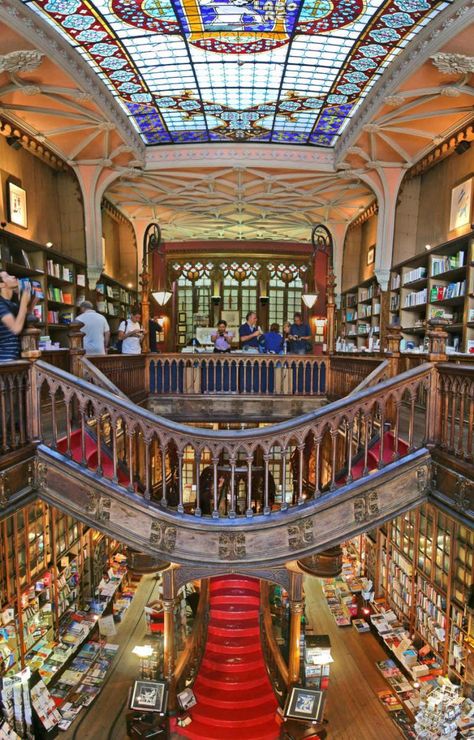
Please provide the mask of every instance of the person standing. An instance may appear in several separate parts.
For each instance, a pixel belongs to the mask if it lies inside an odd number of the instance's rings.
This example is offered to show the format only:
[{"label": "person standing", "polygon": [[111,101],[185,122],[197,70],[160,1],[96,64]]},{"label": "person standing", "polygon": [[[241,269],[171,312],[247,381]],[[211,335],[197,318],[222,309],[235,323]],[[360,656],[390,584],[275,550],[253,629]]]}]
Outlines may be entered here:
[{"label": "person standing", "polygon": [[294,322],[290,325],[289,342],[289,351],[298,354],[306,354],[311,348],[310,342],[312,338],[311,330],[309,324],[303,322],[303,318],[301,312],[296,312],[294,315]]},{"label": "person standing", "polygon": [[262,334],[261,328],[257,326],[257,314],[253,311],[246,314],[246,322],[240,326],[239,331],[240,342],[243,349],[252,348],[259,349],[259,338]]},{"label": "person standing", "polygon": [[280,328],[278,323],[272,323],[269,332],[264,333],[265,347],[265,351],[268,353],[277,354],[281,354],[283,350],[283,337],[280,332]]},{"label": "person standing", "polygon": [[214,353],[228,353],[231,351],[232,333],[227,331],[227,323],[224,319],[218,322],[217,331],[211,334],[211,340],[214,345]]},{"label": "person standing", "polygon": [[110,328],[105,317],[97,312],[90,301],[83,301],[80,305],[81,313],[77,319],[83,326],[82,332],[84,335],[84,348],[87,355],[97,354],[102,355],[106,354],[106,350],[110,340]]},{"label": "person standing", "polygon": [[145,333],[141,324],[141,312],[136,308],[132,310],[130,319],[122,321],[119,326],[118,335],[118,340],[122,342],[122,354],[141,354],[142,350],[141,346]]},{"label": "person standing", "polygon": [[153,353],[158,352],[158,335],[163,331],[163,327],[159,322],[159,316],[154,316],[149,319],[148,332],[149,330],[149,351]]},{"label": "person standing", "polygon": [[18,279],[4,271],[0,271],[0,362],[14,361],[20,359],[20,334],[23,329],[27,313],[32,310],[37,301],[36,297],[31,298],[31,286],[29,282],[24,284],[19,303],[13,302],[13,292],[19,288]]}]

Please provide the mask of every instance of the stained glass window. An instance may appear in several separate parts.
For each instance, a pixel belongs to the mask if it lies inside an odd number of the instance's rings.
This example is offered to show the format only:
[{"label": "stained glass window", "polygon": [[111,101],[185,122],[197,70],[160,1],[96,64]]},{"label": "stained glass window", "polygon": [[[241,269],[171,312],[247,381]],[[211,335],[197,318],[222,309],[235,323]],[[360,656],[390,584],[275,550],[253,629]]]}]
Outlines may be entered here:
[{"label": "stained glass window", "polygon": [[331,148],[384,69],[413,36],[453,0],[133,0],[22,0],[28,7],[46,17],[89,63],[124,108],[146,144],[240,141],[307,144]]}]

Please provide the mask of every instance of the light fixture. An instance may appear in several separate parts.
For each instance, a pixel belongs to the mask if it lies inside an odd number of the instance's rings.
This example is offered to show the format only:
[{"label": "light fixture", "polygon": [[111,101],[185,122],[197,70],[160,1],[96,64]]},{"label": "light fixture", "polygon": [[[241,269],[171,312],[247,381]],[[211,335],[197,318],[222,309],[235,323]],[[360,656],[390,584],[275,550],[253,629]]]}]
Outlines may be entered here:
[{"label": "light fixture", "polygon": [[310,309],[314,306],[318,298],[318,294],[316,293],[308,293],[302,295],[302,299],[306,306]]},{"label": "light fixture", "polygon": [[171,291],[163,290],[161,291],[152,292],[152,295],[155,300],[158,304],[158,305],[163,306],[169,301],[172,295]]},{"label": "light fixture", "polygon": [[126,284],[128,285],[127,286],[129,289],[133,287],[132,283],[130,282]]},{"label": "light fixture", "polygon": [[431,248],[431,245],[430,244],[426,244],[425,247],[425,248],[428,252]]},{"label": "light fixture", "polygon": [[16,136],[7,136],[6,138],[6,142],[9,146],[15,150],[18,150],[22,148],[22,144],[20,138]]},{"label": "light fixture", "polygon": [[141,645],[143,646],[138,645],[133,648],[132,653],[136,655],[141,659],[150,658],[153,653],[153,649],[151,645]]},{"label": "light fixture", "polygon": [[469,150],[471,144],[472,143],[464,139],[458,142],[455,147],[454,150],[458,155],[460,155]]},{"label": "light fixture", "polygon": [[46,242],[45,246],[48,248],[52,248],[53,246],[53,242],[49,241],[47,242]]},{"label": "light fixture", "polygon": [[213,305],[217,306],[220,304],[221,300],[221,296],[219,295],[214,295],[211,297],[211,301]]}]

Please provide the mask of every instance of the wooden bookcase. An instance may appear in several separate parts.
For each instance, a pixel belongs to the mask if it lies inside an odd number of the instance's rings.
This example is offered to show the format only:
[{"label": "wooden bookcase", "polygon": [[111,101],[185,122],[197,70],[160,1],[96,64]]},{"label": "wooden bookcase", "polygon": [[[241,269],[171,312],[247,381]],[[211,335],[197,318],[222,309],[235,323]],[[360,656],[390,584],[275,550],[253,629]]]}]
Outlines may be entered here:
[{"label": "wooden bookcase", "polygon": [[451,351],[474,353],[474,234],[472,233],[440,245],[393,268],[390,281],[390,303],[389,310],[391,323],[399,323],[402,329],[402,350],[416,350],[425,347],[425,338],[428,320],[432,318],[448,318],[451,323],[445,328],[449,335],[448,346]]},{"label": "wooden bookcase", "polygon": [[341,336],[350,341],[360,348],[368,347],[370,338],[380,340],[381,326],[380,322],[381,312],[380,288],[376,278],[371,278],[358,285],[342,294],[341,311]]},{"label": "wooden bookcase", "polygon": [[378,529],[376,549],[378,566],[375,573],[366,573],[374,580],[376,596],[384,599],[386,603],[418,638],[430,646],[451,678],[463,683],[465,676],[467,654],[474,651],[474,620],[468,608],[470,590],[474,581],[474,531],[428,503],[387,523],[384,530]]},{"label": "wooden bookcase", "polygon": [[118,330],[121,321],[129,318],[131,309],[137,301],[137,293],[106,275],[102,274],[96,286],[95,294],[95,300],[98,312],[105,316],[109,324],[112,338],[116,337]]},{"label": "wooden bookcase", "polygon": [[38,321],[38,326],[43,336],[49,336],[52,343],[57,343],[64,348],[68,346],[67,334],[69,324],[77,317],[77,305],[85,299],[86,287],[86,268],[84,264],[52,250],[18,236],[0,232],[0,255],[2,268],[20,279],[28,279],[32,286],[32,291],[41,297],[33,311]]}]

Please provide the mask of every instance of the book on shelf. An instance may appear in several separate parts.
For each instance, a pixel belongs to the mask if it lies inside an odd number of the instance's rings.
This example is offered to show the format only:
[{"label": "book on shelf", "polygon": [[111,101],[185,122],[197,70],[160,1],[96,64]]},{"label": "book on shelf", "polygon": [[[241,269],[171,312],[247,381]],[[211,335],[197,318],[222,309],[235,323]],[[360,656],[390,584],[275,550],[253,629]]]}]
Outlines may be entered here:
[{"label": "book on shelf", "polygon": [[419,267],[414,269],[413,269],[404,274],[403,279],[403,285],[420,280],[426,278],[427,274],[427,267]]},{"label": "book on shelf", "polygon": [[462,281],[454,283],[450,283],[447,285],[433,285],[430,290],[430,302],[440,301],[463,296],[465,295],[466,281]]},{"label": "book on shelf", "polygon": [[433,257],[432,262],[431,275],[436,276],[441,274],[464,266],[465,262],[465,253],[461,249],[457,254],[449,256]]},{"label": "book on shelf", "polygon": [[406,308],[426,304],[427,300],[427,290],[425,287],[423,290],[417,291],[410,293],[405,296],[404,307]]}]

